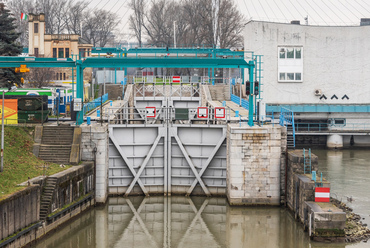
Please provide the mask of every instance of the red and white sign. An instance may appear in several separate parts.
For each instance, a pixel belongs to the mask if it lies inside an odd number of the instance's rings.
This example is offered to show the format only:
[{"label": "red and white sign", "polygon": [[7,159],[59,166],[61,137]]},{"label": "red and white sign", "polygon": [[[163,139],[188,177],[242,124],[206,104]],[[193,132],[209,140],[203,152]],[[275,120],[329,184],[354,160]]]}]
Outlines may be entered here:
[{"label": "red and white sign", "polygon": [[149,118],[155,118],[156,116],[156,107],[146,107],[146,117]]},{"label": "red and white sign", "polygon": [[181,81],[181,76],[173,76],[172,78],[172,82],[175,83],[180,83]]},{"label": "red and white sign", "polygon": [[316,187],[315,190],[315,202],[330,202],[330,188],[324,187]]},{"label": "red and white sign", "polygon": [[215,107],[215,118],[225,118],[225,112],[226,112],[224,107]]},{"label": "red and white sign", "polygon": [[197,112],[198,119],[199,118],[208,118],[208,108],[206,107],[198,107]]}]

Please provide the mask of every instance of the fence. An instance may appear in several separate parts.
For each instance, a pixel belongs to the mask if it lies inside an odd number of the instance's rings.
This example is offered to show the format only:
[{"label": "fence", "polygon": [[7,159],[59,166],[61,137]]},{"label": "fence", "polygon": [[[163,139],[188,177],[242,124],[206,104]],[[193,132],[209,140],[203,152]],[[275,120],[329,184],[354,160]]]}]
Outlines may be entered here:
[{"label": "fence", "polygon": [[84,104],[83,109],[84,116],[87,112],[89,112],[96,108],[108,100],[108,93],[107,93],[102,96],[98,98],[97,98],[92,101],[88,103]]},{"label": "fence", "polygon": [[[233,94],[231,94],[231,101],[239,105],[240,105],[240,97],[237,96]],[[249,108],[249,102],[247,100],[243,99],[241,99],[241,106],[246,109],[248,110]]]}]

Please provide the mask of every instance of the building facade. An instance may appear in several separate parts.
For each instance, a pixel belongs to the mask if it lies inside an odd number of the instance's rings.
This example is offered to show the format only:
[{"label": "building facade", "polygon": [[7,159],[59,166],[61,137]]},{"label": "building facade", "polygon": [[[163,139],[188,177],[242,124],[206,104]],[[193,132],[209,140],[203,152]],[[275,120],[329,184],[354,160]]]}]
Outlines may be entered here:
[{"label": "building facade", "polygon": [[[29,14],[29,56],[55,58],[70,58],[75,59],[78,57],[89,57],[91,53],[92,44],[89,44],[76,34],[45,34],[45,15],[41,13],[40,15]],[[72,68],[54,68],[54,80],[57,82],[72,82]],[[91,82],[92,74],[92,68],[88,68],[84,70],[84,80]]]},{"label": "building facade", "polygon": [[[335,131],[348,132],[361,130],[365,132],[370,130],[370,65],[370,25],[352,26],[314,26],[295,24],[289,24],[254,21],[249,21],[244,28],[245,50],[250,50],[262,55],[263,64],[262,97],[267,107],[267,113],[278,113],[282,106],[294,111],[297,130],[312,130],[313,125],[319,131],[329,133]],[[365,140],[365,136],[361,136],[354,134],[343,137],[344,144],[365,144],[370,145],[370,139]],[[328,134],[328,140],[332,137]]]}]

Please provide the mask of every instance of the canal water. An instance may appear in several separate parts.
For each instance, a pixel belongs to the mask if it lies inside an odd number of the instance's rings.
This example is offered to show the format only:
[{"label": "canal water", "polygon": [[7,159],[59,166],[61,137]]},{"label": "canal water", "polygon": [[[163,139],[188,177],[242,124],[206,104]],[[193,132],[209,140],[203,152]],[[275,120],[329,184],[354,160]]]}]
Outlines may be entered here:
[{"label": "canal water", "polygon": [[[109,198],[109,202],[105,207],[95,208],[83,214],[79,218],[60,229],[54,234],[42,240],[34,247],[41,248],[70,248],[95,247],[99,248],[124,247],[150,248],[155,247],[188,247],[192,248],[223,247],[240,248],[244,247],[289,248],[304,248],[308,247],[317,248],[361,248],[370,247],[370,241],[366,243],[345,244],[321,243],[310,241],[307,234],[300,225],[289,212],[282,208],[275,207],[267,208],[230,207],[225,198],[185,197],[174,196],[170,197],[156,196],[152,197]],[[341,150],[337,151],[323,150],[316,150],[312,152],[319,156],[319,169],[331,183],[331,190],[334,196],[345,202],[364,218],[363,222],[370,225],[370,194],[367,183],[370,179],[370,152],[365,150]]]}]

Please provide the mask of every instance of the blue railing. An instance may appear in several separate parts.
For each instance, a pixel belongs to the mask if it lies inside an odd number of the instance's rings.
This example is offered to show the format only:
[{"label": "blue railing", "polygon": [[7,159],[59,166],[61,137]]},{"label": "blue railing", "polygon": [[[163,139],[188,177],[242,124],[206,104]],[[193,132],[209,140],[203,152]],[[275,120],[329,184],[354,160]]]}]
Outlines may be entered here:
[{"label": "blue railing", "polygon": [[92,101],[88,103],[84,104],[83,109],[84,116],[87,112],[89,112],[101,105],[101,103],[103,103],[107,101],[108,99],[108,93],[106,93],[106,94],[100,97],[95,99]]},{"label": "blue railing", "polygon": [[294,112],[286,108],[282,107],[281,106],[280,119],[280,125],[282,126],[286,126],[286,124],[291,124],[292,128],[293,136],[293,145],[295,148],[295,131],[294,116]]},{"label": "blue railing", "polygon": [[[231,94],[231,101],[239,105],[240,103],[240,97],[237,96],[233,94]],[[248,110],[249,108],[249,104],[247,100],[243,99],[241,101],[241,106],[246,109]]]}]

